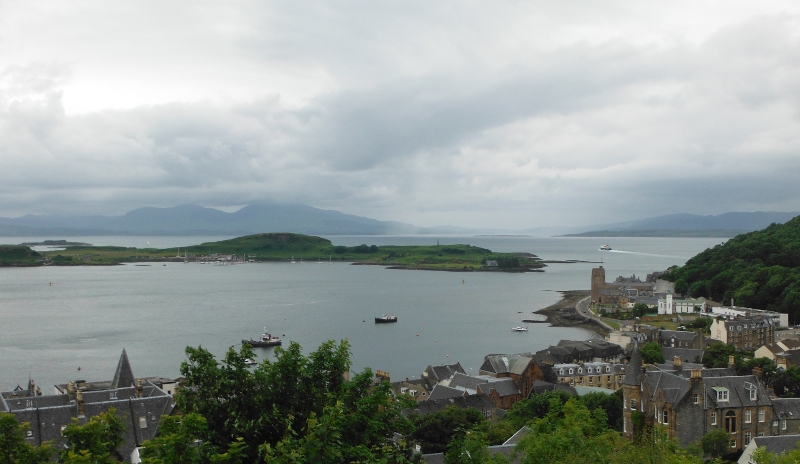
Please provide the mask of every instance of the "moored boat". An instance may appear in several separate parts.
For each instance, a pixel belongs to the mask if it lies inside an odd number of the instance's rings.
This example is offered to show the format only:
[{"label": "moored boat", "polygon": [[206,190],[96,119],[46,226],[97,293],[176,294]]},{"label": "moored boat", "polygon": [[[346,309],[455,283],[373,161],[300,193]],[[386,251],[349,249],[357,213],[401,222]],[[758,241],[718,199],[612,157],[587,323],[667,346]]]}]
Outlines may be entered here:
[{"label": "moored boat", "polygon": [[521,332],[528,331],[528,327],[526,326],[516,326],[518,327],[514,327],[510,330]]},{"label": "moored boat", "polygon": [[244,344],[248,344],[254,347],[262,347],[279,346],[283,343],[280,338],[276,336],[274,336],[267,332],[265,328],[259,340],[250,339],[248,340],[243,339],[242,342]]},{"label": "moored boat", "polygon": [[392,323],[397,322],[397,317],[392,315],[393,316],[382,315],[384,316],[379,317],[375,317],[375,323]]},{"label": "moored boat", "polygon": [[613,249],[608,245],[607,244],[600,247],[599,250],[604,251],[610,251]]}]

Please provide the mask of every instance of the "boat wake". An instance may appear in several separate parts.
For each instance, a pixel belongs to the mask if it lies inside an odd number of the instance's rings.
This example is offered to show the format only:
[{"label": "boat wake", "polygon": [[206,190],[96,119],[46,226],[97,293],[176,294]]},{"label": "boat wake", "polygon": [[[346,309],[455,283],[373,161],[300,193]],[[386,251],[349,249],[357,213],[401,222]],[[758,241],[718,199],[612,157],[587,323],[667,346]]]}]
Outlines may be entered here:
[{"label": "boat wake", "polygon": [[668,255],[649,253],[631,251],[619,250],[609,250],[608,253],[632,254],[636,255],[657,257],[668,258],[680,259],[685,261],[691,259],[688,257],[676,256],[672,255]]}]

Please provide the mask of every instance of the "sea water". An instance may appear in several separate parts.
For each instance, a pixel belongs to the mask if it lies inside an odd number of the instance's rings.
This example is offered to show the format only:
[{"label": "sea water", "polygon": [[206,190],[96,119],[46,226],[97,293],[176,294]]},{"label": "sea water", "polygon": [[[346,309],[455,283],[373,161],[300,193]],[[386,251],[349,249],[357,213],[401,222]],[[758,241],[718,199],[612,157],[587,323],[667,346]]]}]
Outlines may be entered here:
[{"label": "sea water", "polygon": [[[596,335],[579,328],[551,328],[544,324],[528,324],[529,332],[510,331],[537,310],[559,301],[561,290],[588,289],[591,269],[603,263],[608,280],[633,274],[644,278],[646,273],[681,264],[700,251],[724,240],[713,238],[563,238],[431,236],[331,236],[335,245],[441,244],[466,243],[502,252],[519,251],[533,253],[546,260],[580,260],[593,262],[548,265],[543,273],[514,274],[477,272],[471,273],[399,270],[313,260],[293,263],[251,263],[228,266],[188,263],[144,263],[115,266],[0,268],[0,390],[26,384],[29,376],[48,393],[51,385],[69,380],[110,380],[122,349],[126,349],[136,376],[178,377],[186,346],[202,346],[219,357],[231,346],[238,348],[242,339],[257,338],[265,328],[288,342],[298,342],[307,354],[326,340],[350,341],[354,373],[368,367],[389,372],[393,380],[418,377],[427,365],[460,362],[466,371],[476,374],[486,354],[537,351],[564,339],[587,339]],[[76,237],[69,240],[111,245],[164,248],[191,245],[230,237]],[[40,237],[0,238],[0,244],[44,240]],[[397,315],[398,323],[374,324],[374,318],[386,314]],[[275,348],[255,349],[259,358],[273,359]],[[597,249],[607,242],[614,250],[608,253]]]}]

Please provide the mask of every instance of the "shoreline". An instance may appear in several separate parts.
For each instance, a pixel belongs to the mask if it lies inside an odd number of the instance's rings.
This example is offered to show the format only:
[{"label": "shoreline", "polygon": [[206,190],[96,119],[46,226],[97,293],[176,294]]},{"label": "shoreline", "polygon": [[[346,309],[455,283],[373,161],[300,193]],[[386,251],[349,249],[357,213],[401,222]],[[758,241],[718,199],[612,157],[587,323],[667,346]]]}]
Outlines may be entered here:
[{"label": "shoreline", "polygon": [[547,307],[534,311],[535,314],[540,314],[546,316],[546,321],[553,327],[576,327],[591,331],[603,337],[609,332],[606,329],[599,325],[593,320],[579,315],[575,307],[578,302],[590,295],[590,290],[568,290],[566,291],[558,291],[562,296],[561,300]]}]

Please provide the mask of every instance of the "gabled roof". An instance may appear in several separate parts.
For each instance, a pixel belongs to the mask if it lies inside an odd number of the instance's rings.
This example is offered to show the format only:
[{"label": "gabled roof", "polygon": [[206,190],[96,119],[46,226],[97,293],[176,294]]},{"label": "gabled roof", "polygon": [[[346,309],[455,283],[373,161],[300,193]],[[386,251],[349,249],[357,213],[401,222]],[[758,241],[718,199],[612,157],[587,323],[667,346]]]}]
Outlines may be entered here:
[{"label": "gabled roof", "polygon": [[508,373],[520,375],[527,369],[534,356],[527,352],[526,354],[515,354],[511,355],[501,354],[494,354],[486,356],[480,370],[497,374]]},{"label": "gabled roof", "polygon": [[467,395],[466,391],[437,384],[430,393],[427,401],[444,399],[458,397],[466,396]]},{"label": "gabled roof", "polygon": [[779,340],[779,343],[786,347],[789,350],[800,349],[800,340],[788,338],[786,339]]},{"label": "gabled roof", "polygon": [[489,394],[494,389],[500,397],[504,397],[518,395],[521,393],[515,381],[511,378],[506,377],[498,380],[499,381],[479,385],[480,392]]},{"label": "gabled roof", "polygon": [[429,370],[431,371],[438,381],[449,378],[456,373],[466,373],[460,363],[450,365],[445,365],[429,366]]},{"label": "gabled roof", "polygon": [[659,335],[659,340],[663,342],[664,341],[672,339],[691,342],[695,340],[698,334],[694,332],[682,331],[662,330]]}]

